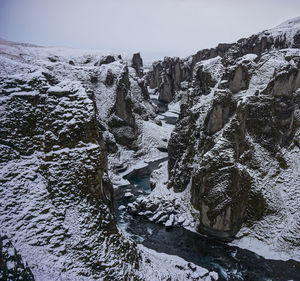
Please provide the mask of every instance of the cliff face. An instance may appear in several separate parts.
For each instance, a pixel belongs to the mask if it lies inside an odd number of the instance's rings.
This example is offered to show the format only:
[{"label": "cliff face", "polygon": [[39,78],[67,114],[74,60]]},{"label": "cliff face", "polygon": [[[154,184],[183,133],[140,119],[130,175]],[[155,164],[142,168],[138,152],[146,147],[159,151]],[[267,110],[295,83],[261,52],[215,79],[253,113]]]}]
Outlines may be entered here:
[{"label": "cliff face", "polygon": [[217,57],[221,57],[224,65],[229,65],[237,58],[250,53],[255,54],[259,57],[266,51],[277,50],[287,48],[300,48],[300,33],[295,25],[300,23],[294,19],[294,20],[287,21],[275,28],[253,35],[248,38],[243,38],[234,43],[229,44],[223,43],[214,48],[201,50],[193,55],[183,59],[166,57],[163,61],[158,61],[153,63],[152,68],[146,75],[146,79],[149,86],[151,89],[157,88],[160,100],[168,103],[172,101],[178,91],[186,89],[186,83],[192,81],[193,74],[193,70],[196,64],[201,61]]},{"label": "cliff face", "polygon": [[95,105],[100,129],[104,135],[104,139],[109,153],[114,153],[118,151],[117,144],[121,145],[128,149],[137,150],[139,145],[137,142],[139,131],[136,118],[144,120],[152,119],[156,116],[155,109],[149,101],[149,95],[144,80],[139,78],[140,73],[137,72],[142,70],[142,61],[137,59],[137,55],[134,55],[131,63],[134,67],[129,67],[127,61],[119,59],[109,64],[102,65],[93,69],[91,73],[91,77],[97,77],[96,81],[88,83],[83,81],[89,90],[89,94]]},{"label": "cliff face", "polygon": [[[70,58],[68,53],[61,55],[60,51],[8,42],[2,43],[0,62],[0,118],[1,122],[0,139],[1,206],[0,211],[1,237],[7,237],[27,263],[35,278],[41,280],[62,278],[64,280],[89,280],[93,277],[114,280],[136,276],[135,270],[139,267],[140,257],[134,243],[124,238],[118,231],[112,208],[113,190],[107,174],[107,153],[110,145],[114,150],[128,132],[124,128],[129,128],[133,131],[129,139],[136,140],[135,110],[142,110],[146,119],[149,115],[145,108],[148,105],[150,114],[153,109],[150,105],[137,104],[138,99],[145,101],[134,70],[127,67],[125,61],[117,58],[113,61],[103,59],[100,67],[97,62],[98,54],[93,57],[75,54]],[[107,123],[113,116],[118,119],[120,131],[115,131],[116,126]],[[5,274],[9,274],[9,269],[1,262],[1,269]],[[114,93],[109,99],[105,99],[105,95],[110,94],[109,90]],[[1,257],[6,253],[1,251]]]},{"label": "cliff face", "polygon": [[[299,48],[276,50],[277,37],[273,37],[269,52],[243,55],[249,50],[242,51],[240,56],[232,55],[230,59],[219,57],[201,61],[194,66],[190,89],[182,96],[181,112],[169,142],[169,187],[178,193],[190,187],[192,205],[199,211],[199,231],[221,238],[230,239],[238,233],[238,237],[252,235],[271,244],[277,249],[290,249],[291,252],[299,249],[299,236],[294,234],[299,227],[299,187],[298,158],[300,152],[299,139],[299,119],[300,55]],[[260,38],[261,34],[241,41],[248,42],[255,38]],[[291,46],[284,41],[280,46]]]}]

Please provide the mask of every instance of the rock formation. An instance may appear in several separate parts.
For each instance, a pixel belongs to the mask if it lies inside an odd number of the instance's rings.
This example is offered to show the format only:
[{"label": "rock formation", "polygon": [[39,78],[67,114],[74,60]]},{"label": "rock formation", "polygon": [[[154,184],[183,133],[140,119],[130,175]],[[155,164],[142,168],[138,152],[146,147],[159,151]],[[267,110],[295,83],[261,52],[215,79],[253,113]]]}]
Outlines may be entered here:
[{"label": "rock formation", "polygon": [[133,54],[132,60],[132,64],[131,66],[135,69],[138,76],[140,79],[143,75],[143,61],[140,55],[140,53],[137,53]]},{"label": "rock formation", "polygon": [[[181,112],[168,146],[169,158],[169,187],[178,193],[190,187],[192,205],[199,211],[199,231],[224,239],[232,239],[243,227],[245,235],[253,233],[262,240],[268,241],[277,249],[289,248],[294,252],[300,245],[295,230],[299,224],[299,183],[294,172],[298,164],[297,156],[300,152],[299,141],[299,120],[300,55],[297,37],[300,29],[295,28],[287,32],[284,27],[291,23],[285,23],[276,29],[264,32],[239,41],[228,48],[222,56],[203,60],[195,64],[190,82],[191,87],[182,98]],[[266,238],[266,230],[270,234]]]}]

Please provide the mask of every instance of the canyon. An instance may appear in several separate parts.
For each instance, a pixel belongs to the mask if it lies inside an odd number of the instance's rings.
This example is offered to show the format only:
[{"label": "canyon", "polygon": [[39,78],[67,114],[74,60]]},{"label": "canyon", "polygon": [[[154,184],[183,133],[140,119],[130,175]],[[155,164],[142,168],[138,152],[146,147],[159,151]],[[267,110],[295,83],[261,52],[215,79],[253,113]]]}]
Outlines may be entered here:
[{"label": "canyon", "polygon": [[[145,65],[140,54],[129,55],[54,47],[43,47],[0,39],[0,203],[0,276],[5,280],[251,280],[296,280],[300,273],[300,88],[300,18],[295,18],[273,28],[229,44],[220,44],[215,48],[202,50],[186,58],[168,58]],[[226,251],[239,256],[239,260],[224,255],[224,264],[215,257],[211,263],[202,260],[201,247],[207,250],[209,256]],[[265,276],[262,270],[246,263],[250,261],[254,264],[262,262],[270,269]],[[165,237],[173,245],[175,249],[158,244]],[[190,248],[191,254],[187,255],[189,239],[197,246]],[[176,245],[179,239],[185,241],[184,245]],[[234,266],[240,262],[240,269]]]}]

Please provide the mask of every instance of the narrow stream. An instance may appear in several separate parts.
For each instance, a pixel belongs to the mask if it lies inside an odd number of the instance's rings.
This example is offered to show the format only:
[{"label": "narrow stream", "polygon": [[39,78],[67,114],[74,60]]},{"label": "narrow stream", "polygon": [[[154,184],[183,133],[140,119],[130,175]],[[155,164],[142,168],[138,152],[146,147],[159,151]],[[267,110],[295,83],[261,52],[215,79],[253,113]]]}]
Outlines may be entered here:
[{"label": "narrow stream", "polygon": [[[163,253],[179,256],[188,261],[219,273],[219,280],[239,280],[260,281],[264,280],[283,281],[291,280],[296,281],[300,281],[300,263],[292,260],[286,261],[281,261],[266,259],[248,250],[242,249],[198,234],[187,230],[182,227],[174,227],[169,231],[162,225],[153,223],[141,216],[132,216],[126,212],[126,209],[121,210],[117,209],[122,205],[125,206],[129,203],[134,201],[139,195],[146,195],[150,193],[150,175],[153,170],[157,169],[159,164],[167,159],[165,158],[149,164],[148,167],[132,172],[125,177],[132,183],[126,186],[120,186],[115,192],[115,207],[118,223],[123,230],[134,239],[137,243],[141,243],[147,247]],[[130,191],[134,196],[125,198],[124,194]]]}]

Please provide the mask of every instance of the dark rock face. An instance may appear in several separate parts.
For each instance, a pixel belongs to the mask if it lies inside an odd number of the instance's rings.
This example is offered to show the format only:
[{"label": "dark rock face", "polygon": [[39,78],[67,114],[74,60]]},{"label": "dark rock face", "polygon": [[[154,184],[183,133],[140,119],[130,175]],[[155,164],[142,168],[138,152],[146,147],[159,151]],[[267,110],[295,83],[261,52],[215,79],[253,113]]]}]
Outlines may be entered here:
[{"label": "dark rock face", "polygon": [[128,146],[132,148],[135,148],[132,146],[134,141],[136,140],[137,136],[135,129],[136,128],[131,126],[123,119],[122,119],[115,115],[111,115],[110,119],[108,124],[111,129],[111,131],[115,138],[117,142],[121,144],[121,145]]},{"label": "dark rock face", "polygon": [[183,76],[185,73],[180,64],[181,62],[179,58],[175,58],[165,57],[163,61],[160,61],[153,64],[152,70],[147,73],[146,78],[148,85],[152,88],[159,88],[159,101],[170,103],[173,99],[175,89],[179,89],[180,84],[183,80]]},{"label": "dark rock face", "polygon": [[231,93],[226,91],[221,91],[219,92],[215,92],[214,98],[213,100],[211,109],[210,109],[204,122],[204,125],[206,129],[206,133],[209,135],[212,135],[221,130],[228,121],[230,116],[231,116],[235,109],[236,105],[234,101]]},{"label": "dark rock face", "polygon": [[159,87],[159,95],[158,100],[162,102],[168,103],[172,101],[173,99],[173,84],[172,77],[169,75],[167,74],[163,76],[163,78],[162,82]]},{"label": "dark rock face", "polygon": [[[298,149],[295,145],[299,129],[299,125],[294,116],[298,116],[299,101],[298,94],[300,85],[299,80],[299,50],[289,51],[275,51],[263,55],[259,58],[245,56],[234,61],[229,65],[220,59],[219,68],[213,65],[213,61],[199,64],[195,67],[193,77],[193,89],[189,90],[181,105],[181,112],[168,145],[169,157],[169,184],[176,192],[180,192],[189,187],[191,191],[191,204],[200,211],[199,220],[199,231],[224,239],[230,239],[239,231],[242,225],[253,225],[268,214],[278,214],[282,211],[274,202],[280,202],[274,190],[264,188],[265,182],[272,181],[277,174],[267,176],[268,172],[267,167],[271,161],[278,174],[282,171],[286,173],[292,172],[293,168],[289,168],[289,164],[283,151]],[[294,246],[299,245],[296,239],[291,238]],[[216,74],[217,69],[222,69]]]},{"label": "dark rock face", "polygon": [[109,124],[112,132],[117,142],[121,144],[129,147],[134,148],[133,142],[137,139],[137,130],[135,122],[135,119],[133,115],[133,105],[128,93],[130,89],[130,84],[129,77],[128,68],[129,67],[125,66],[120,75],[117,82],[116,89],[116,99],[115,104],[113,110],[114,115],[112,115]]},{"label": "dark rock face", "polygon": [[115,77],[111,70],[112,69],[108,69],[106,77],[105,84],[108,86],[112,86],[114,82]]},{"label": "dark rock face", "polygon": [[239,65],[230,75],[228,78],[229,84],[229,89],[233,94],[238,92],[242,90],[246,90],[248,88],[249,80],[249,76],[247,67],[243,66],[244,65]]},{"label": "dark rock face", "polygon": [[214,87],[216,85],[217,81],[213,79],[212,75],[210,73],[203,70],[203,66],[201,65],[197,66],[196,66],[194,70],[194,77],[192,86],[202,93],[206,93],[209,92],[210,88]]},{"label": "dark rock face", "polygon": [[297,48],[299,48],[300,44],[300,31],[299,31],[294,35],[293,39],[294,43],[294,47]]},{"label": "dark rock face", "polygon": [[132,109],[131,100],[127,97],[130,86],[129,76],[128,69],[126,66],[122,71],[118,81],[117,80],[116,99],[115,106],[114,110],[116,115],[117,116],[123,120],[128,124],[131,126],[135,126],[135,121],[133,116],[132,113]]},{"label": "dark rock face", "polygon": [[140,53],[135,53],[134,55],[133,53],[132,62],[132,66],[136,71],[138,77],[141,78],[143,75],[143,61],[140,55]]},{"label": "dark rock face", "polygon": [[115,57],[111,55],[107,55],[109,56],[105,56],[100,59],[101,60],[94,65],[97,66],[97,65],[100,66],[104,64],[109,64],[115,61],[116,61]]},{"label": "dark rock face", "polygon": [[154,62],[152,66],[152,70],[147,73],[146,78],[147,83],[152,89],[157,88],[160,84],[160,74],[162,71],[162,66],[161,61],[156,61],[158,62]]}]

